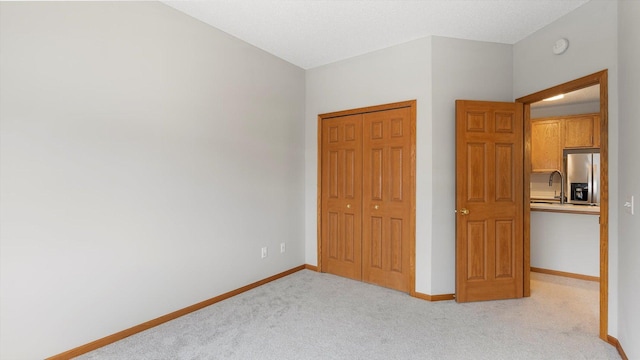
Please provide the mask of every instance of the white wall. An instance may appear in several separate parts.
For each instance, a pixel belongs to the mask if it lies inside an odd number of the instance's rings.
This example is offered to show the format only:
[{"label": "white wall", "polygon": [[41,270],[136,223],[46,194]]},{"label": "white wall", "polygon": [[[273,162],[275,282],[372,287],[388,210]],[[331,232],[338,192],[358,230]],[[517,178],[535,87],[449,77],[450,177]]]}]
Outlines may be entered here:
[{"label": "white wall", "polygon": [[532,211],[530,216],[531,226],[531,266],[544,269],[560,271],[596,277],[600,277],[599,270],[599,218],[598,214],[592,215],[548,212]]},{"label": "white wall", "polygon": [[[417,291],[430,294],[454,292],[454,222],[453,119],[455,99],[510,100],[604,69],[609,68],[610,218],[610,334],[618,335],[630,358],[639,357],[638,270],[638,222],[628,215],[618,217],[619,195],[639,194],[637,155],[638,122],[625,120],[638,113],[637,2],[594,0],[513,46],[434,37],[415,41],[307,71],[302,70],[158,3],[0,3],[0,222],[0,317],[0,358],[41,358],[69,349],[303,263],[316,264],[317,114],[411,99],[418,100],[417,139]],[[617,23],[620,16],[621,114],[618,126]],[[561,56],[551,55],[551,45],[561,36],[572,41],[568,52]],[[267,260],[259,260],[259,247],[269,245],[271,252]],[[618,264],[621,273],[620,324],[618,329]],[[284,238],[288,251],[282,256],[275,250]],[[621,259],[618,263],[617,223],[620,227]]]},{"label": "white wall", "polygon": [[[35,359],[50,356],[302,264],[304,260],[304,156],[304,71],[159,3],[0,3],[0,122],[1,320],[0,359]],[[261,246],[270,246],[269,258],[260,260]],[[281,255],[277,249],[280,242],[287,242],[287,252]]]},{"label": "white wall", "polygon": [[318,143],[317,124],[317,115],[324,113],[408,100],[417,100],[417,129],[416,192],[417,202],[416,207],[417,227],[416,232],[417,272],[416,291],[425,291],[429,282],[430,250],[427,246],[431,224],[431,137],[431,76],[430,71],[431,37],[418,40],[306,71],[306,79],[305,160],[305,195],[306,199],[305,216],[306,262],[317,266],[317,149]]},{"label": "white wall", "polygon": [[455,292],[455,219],[454,215],[455,183],[455,99],[462,99],[510,101],[512,92],[511,46],[506,45],[437,37],[430,37],[307,71],[306,150],[306,262],[317,265],[317,202],[317,114],[412,99],[418,99],[417,128],[416,231],[416,291],[432,295]]},{"label": "white wall", "polygon": [[[618,191],[618,136],[619,130],[618,110],[617,33],[617,2],[605,0],[593,0],[514,45],[513,50],[514,72],[514,97],[518,98],[604,69],[609,69],[609,126],[608,130],[609,142],[609,268],[609,333],[615,337],[617,330],[618,274],[618,233],[617,228],[619,208]],[[552,54],[552,47],[556,40],[563,37],[570,41],[570,45],[566,53],[560,56]]]},{"label": "white wall", "polygon": [[432,286],[428,294],[449,294],[455,292],[455,180],[455,99],[495,101],[512,101],[512,68],[511,45],[438,37],[433,37],[432,63],[433,89],[433,133],[429,139],[433,149],[433,166],[429,171],[432,175],[432,212],[433,216],[431,234],[430,268],[432,280]]},{"label": "white wall", "polygon": [[637,43],[640,38],[640,1],[619,1],[619,45],[618,43],[620,74],[619,90],[620,120],[619,154],[620,170],[620,185],[619,189],[620,205],[623,205],[628,196],[634,195],[635,201],[635,212],[633,216],[621,209],[618,225],[619,229],[619,320],[618,337],[629,359],[640,359],[640,289],[637,282],[640,277],[640,262],[638,258],[640,254],[640,157],[640,143],[638,139],[640,132],[640,68],[640,50]]}]

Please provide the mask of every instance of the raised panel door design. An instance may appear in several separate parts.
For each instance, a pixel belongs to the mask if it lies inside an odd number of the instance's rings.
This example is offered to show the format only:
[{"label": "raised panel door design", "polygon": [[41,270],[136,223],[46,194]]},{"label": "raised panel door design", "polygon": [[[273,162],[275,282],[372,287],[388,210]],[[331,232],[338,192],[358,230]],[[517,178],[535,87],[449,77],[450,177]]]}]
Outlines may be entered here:
[{"label": "raised panel door design", "polygon": [[404,159],[403,157],[404,149],[401,147],[395,147],[390,149],[390,175],[389,179],[390,183],[390,200],[392,201],[401,202],[403,199],[403,181],[404,177],[403,170],[403,163]]},{"label": "raised panel door design", "polygon": [[383,138],[383,128],[384,124],[380,121],[375,121],[377,122],[373,122],[370,124],[371,132],[369,133],[371,139],[376,139],[378,140]]},{"label": "raised panel door design", "polygon": [[496,196],[495,201],[513,201],[515,196],[514,191],[514,185],[513,170],[514,163],[513,152],[513,144],[495,144],[495,155],[496,172],[495,176],[496,182],[496,188],[495,192]]},{"label": "raised panel door design", "polygon": [[371,187],[370,198],[377,200],[382,200],[383,185],[384,159],[383,149],[378,148],[376,149],[370,149],[368,158],[370,163],[365,181],[370,181]]},{"label": "raised panel door design", "polygon": [[356,262],[355,253],[356,241],[360,241],[360,239],[356,239],[356,234],[360,232],[356,230],[355,225],[357,221],[354,214],[348,213],[344,215],[344,240],[341,245],[343,245],[345,249],[341,249],[342,251],[344,261],[354,263]]},{"label": "raised panel door design", "polygon": [[362,276],[361,243],[362,225],[362,197],[361,190],[362,168],[362,115],[349,116],[324,120],[322,124],[322,195],[321,203],[322,213],[321,231],[323,247],[327,253],[322,259],[322,266],[325,271],[342,276],[360,280]]},{"label": "raised panel door design", "polygon": [[356,133],[360,133],[358,132],[356,130],[357,124],[353,123],[349,123],[344,125],[345,132],[344,141],[356,141]]},{"label": "raised panel door design", "polygon": [[486,279],[486,264],[487,246],[486,221],[470,221],[466,224],[467,228],[466,258],[467,266],[467,280],[482,280]]},{"label": "raised panel door design", "polygon": [[[456,101],[456,210],[456,300],[461,302],[523,297],[523,207],[523,155],[524,151],[522,109],[522,104],[470,101]],[[484,131],[478,131],[478,126],[469,126],[478,123],[480,118],[484,118]]]},{"label": "raised panel door design", "polygon": [[[320,116],[320,161],[319,250],[321,271],[368,282],[406,292],[413,291],[414,270],[415,222],[415,101],[364,109],[366,110],[356,115],[353,110]],[[475,119],[475,127],[485,127],[484,119]]]},{"label": "raised panel door design", "polygon": [[327,193],[329,197],[333,199],[337,199],[339,195],[338,193],[339,189],[339,160],[340,152],[336,150],[334,151],[328,151],[327,161],[328,163],[326,168],[328,183],[328,189]]},{"label": "raised panel door design", "polygon": [[403,249],[404,237],[403,233],[403,229],[405,229],[404,223],[404,219],[392,218],[390,220],[390,225],[391,229],[390,233],[391,251],[391,263],[390,270],[395,272],[402,273],[403,269],[403,254],[406,254],[408,249]]},{"label": "raised panel door design", "polygon": [[339,139],[339,126],[337,125],[332,125],[334,126],[329,126],[327,132],[327,141],[332,144],[338,143]]},{"label": "raised panel door design", "polygon": [[514,130],[514,114],[510,113],[505,113],[495,112],[495,133],[512,133]]},{"label": "raised panel door design", "polygon": [[396,119],[391,119],[391,137],[400,137],[404,136],[404,129],[403,125],[405,121],[405,119],[399,118],[394,118]]},{"label": "raised panel door design", "polygon": [[368,253],[370,261],[370,266],[374,268],[381,269],[383,268],[383,246],[384,248],[383,240],[384,236],[383,231],[383,218],[379,217],[372,216],[370,219],[370,228],[369,237],[365,241],[368,243],[370,251]]},{"label": "raised panel door design", "polygon": [[481,112],[468,112],[466,119],[466,126],[467,132],[485,132],[486,124],[486,114]]},{"label": "raised panel door design", "polygon": [[337,212],[329,212],[328,215],[328,255],[331,260],[340,262],[355,263],[356,261],[355,255],[356,241],[361,241],[355,237],[360,233],[355,226],[357,220],[354,215],[349,213],[341,215]]},{"label": "raised panel door design", "polygon": [[495,242],[496,246],[495,261],[496,268],[495,269],[495,274],[496,278],[513,278],[515,273],[514,264],[514,244],[515,240],[514,233],[514,222],[509,219],[504,220],[498,220],[495,222],[496,232],[495,230],[496,237]]},{"label": "raised panel door design", "polygon": [[468,159],[466,163],[467,167],[466,175],[467,177],[467,201],[474,202],[481,202],[485,200],[486,178],[485,170],[486,156],[486,148],[484,143],[469,143],[467,146],[467,153]]},{"label": "raised panel door design", "polygon": [[357,158],[359,157],[355,150],[351,149],[347,149],[344,153],[345,157],[344,170],[344,195],[346,199],[355,199],[357,196],[355,191],[359,191],[360,186],[356,183],[361,179],[356,179],[356,173],[357,171],[356,166],[359,166]]},{"label": "raised panel door design", "polygon": [[328,254],[329,258],[334,259],[339,259],[339,254],[338,250],[339,244],[339,234],[340,230],[339,225],[339,218],[340,214],[336,212],[329,211],[327,216],[328,222],[328,230],[327,234],[328,240]]},{"label": "raised panel door design", "polygon": [[363,114],[363,225],[363,281],[403,291],[410,290],[410,235],[411,199],[414,195],[406,193],[411,187],[411,155],[413,151],[411,136],[411,108],[396,109]]}]

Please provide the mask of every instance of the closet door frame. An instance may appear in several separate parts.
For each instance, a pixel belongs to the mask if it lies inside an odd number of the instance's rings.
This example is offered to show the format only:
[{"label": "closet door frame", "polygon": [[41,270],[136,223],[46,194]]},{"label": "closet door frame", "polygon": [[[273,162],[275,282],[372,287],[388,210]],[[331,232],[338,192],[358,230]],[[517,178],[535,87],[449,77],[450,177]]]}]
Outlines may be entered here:
[{"label": "closet door frame", "polygon": [[415,254],[416,192],[416,125],[417,103],[416,99],[407,101],[386,104],[354,109],[328,113],[318,115],[317,129],[318,129],[317,188],[317,271],[321,272],[325,272],[322,266],[322,257],[323,253],[322,244],[322,160],[322,121],[331,118],[375,112],[403,108],[410,108],[410,114],[411,147],[410,152],[411,162],[410,181],[411,185],[410,210],[410,220],[409,262],[410,266],[409,293],[412,297],[416,295],[415,288]]}]

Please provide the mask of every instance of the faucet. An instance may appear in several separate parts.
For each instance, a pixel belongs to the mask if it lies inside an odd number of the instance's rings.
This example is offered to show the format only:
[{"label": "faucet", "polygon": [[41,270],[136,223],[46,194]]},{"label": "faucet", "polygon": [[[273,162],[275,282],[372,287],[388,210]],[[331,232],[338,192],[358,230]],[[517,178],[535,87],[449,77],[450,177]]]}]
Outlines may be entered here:
[{"label": "faucet", "polygon": [[558,170],[555,170],[551,172],[549,179],[549,186],[553,186],[553,180],[555,173],[559,174],[561,183],[560,198],[560,204],[564,204],[565,202],[565,187],[564,180],[562,172]]}]

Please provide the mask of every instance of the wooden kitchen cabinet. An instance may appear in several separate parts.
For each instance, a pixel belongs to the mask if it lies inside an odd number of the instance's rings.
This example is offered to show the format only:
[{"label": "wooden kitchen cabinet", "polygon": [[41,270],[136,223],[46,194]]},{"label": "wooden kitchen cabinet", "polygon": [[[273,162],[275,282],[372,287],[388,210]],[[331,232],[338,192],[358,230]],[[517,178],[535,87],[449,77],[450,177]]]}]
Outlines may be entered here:
[{"label": "wooden kitchen cabinet", "polygon": [[563,122],[564,127],[563,132],[563,148],[594,148],[599,147],[599,139],[600,131],[599,116],[595,115],[579,115],[577,116],[564,117]]},{"label": "wooden kitchen cabinet", "polygon": [[532,120],[531,145],[531,158],[532,172],[550,172],[556,170],[563,170],[561,135],[562,129],[560,119],[545,119],[543,120]]},{"label": "wooden kitchen cabinet", "polygon": [[532,172],[551,172],[554,170],[559,170],[563,171],[563,149],[590,148],[600,148],[600,118],[598,114],[584,114],[578,115],[532,119],[531,144],[531,156]]}]

